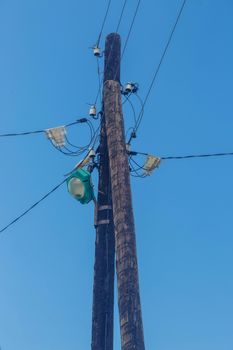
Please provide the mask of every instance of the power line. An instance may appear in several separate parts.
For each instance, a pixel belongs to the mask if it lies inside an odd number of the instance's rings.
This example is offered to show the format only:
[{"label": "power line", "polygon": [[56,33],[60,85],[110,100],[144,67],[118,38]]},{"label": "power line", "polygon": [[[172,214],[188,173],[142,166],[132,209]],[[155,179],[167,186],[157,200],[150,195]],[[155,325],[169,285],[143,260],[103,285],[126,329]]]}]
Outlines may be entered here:
[{"label": "power line", "polygon": [[138,0],[137,6],[135,10],[134,14],[130,27],[125,43],[123,48],[121,56],[121,61],[123,57],[127,46],[128,42],[132,29],[134,25],[135,20],[138,12],[141,1],[142,0]]},{"label": "power line", "polygon": [[125,8],[127,1],[128,0],[124,0],[124,2],[120,16],[120,18],[119,18],[116,30],[116,32],[117,34],[121,23]]},{"label": "power line", "polygon": [[96,44],[98,48],[101,38],[102,34],[105,24],[107,18],[111,3],[112,0],[109,0],[108,3],[104,18],[102,23],[100,32],[98,38],[97,42]]},{"label": "power line", "polygon": [[[189,154],[181,156],[172,156],[160,157],[161,160],[177,160],[182,159],[201,158],[220,157],[224,157],[233,156],[233,152],[222,152],[220,153],[209,153],[193,154]],[[143,169],[143,166],[139,165],[132,157],[133,156],[137,156],[138,154],[143,156],[147,156],[151,155],[149,153],[133,151],[129,151],[128,153],[130,157],[130,161],[131,159],[136,165],[140,167],[140,169]]]},{"label": "power line", "polygon": [[[179,156],[164,156],[160,157],[162,161],[163,160],[177,160],[181,159],[198,158],[216,157],[227,156],[233,156],[233,152],[224,152],[220,153],[216,153],[200,154],[185,155]],[[147,153],[134,151],[129,151],[128,153],[132,158],[132,156],[141,155],[148,156],[151,154]],[[136,164],[142,168],[139,164]],[[135,160],[134,163],[136,163]]]},{"label": "power line", "polygon": [[33,209],[40,203],[44,200],[51,194],[54,192],[66,182],[66,179],[63,180],[63,181],[56,186],[45,195],[39,200],[36,202],[20,215],[13,220],[7,225],[0,230],[0,233],[2,233],[12,225],[15,223],[28,213]]},{"label": "power line", "polygon": [[[124,0],[124,1],[120,15],[117,25],[115,32],[116,33],[118,33],[119,28],[123,17],[124,11],[126,6],[127,0]],[[98,100],[99,95],[101,91],[102,83],[103,85],[103,79],[105,78],[102,78],[101,84],[99,86],[96,97],[94,105],[95,103],[95,106]],[[109,58],[111,55],[111,53],[115,43],[115,40],[114,40],[111,46]],[[108,59],[106,63],[106,68],[108,67],[109,61]]]},{"label": "power line", "polygon": [[158,65],[156,69],[150,85],[147,93],[143,103],[142,109],[139,114],[137,127],[135,131],[137,131],[140,125],[142,118],[143,113],[142,113],[146,103],[148,99],[160,69],[166,54],[172,39],[177,26],[181,16],[187,0],[184,0],[182,4],[179,12],[174,25],[171,32],[167,42],[160,60]]},{"label": "power line", "polygon": [[[129,161],[131,176],[139,178],[144,178],[148,175],[145,172],[146,170],[143,165],[141,165],[134,160],[136,159],[133,159],[133,156],[140,155],[149,156],[149,154],[140,152],[129,151],[131,152],[128,152],[129,156]],[[225,156],[223,157],[229,156],[233,156],[233,152],[227,152],[225,153],[220,153],[200,154],[192,155],[174,156],[170,156],[162,157],[159,159],[164,160],[180,160],[184,159],[203,158],[214,157],[218,157]],[[137,168],[134,168],[136,164]],[[140,171],[144,171],[141,174]],[[133,166],[132,162],[133,163],[135,164]]]},{"label": "power line", "polygon": [[[44,130],[39,130],[31,131],[16,133],[12,133],[0,134],[0,137],[8,137],[19,136],[23,136],[27,135],[34,134],[44,133],[46,129],[42,129]],[[85,118],[81,118],[71,123],[64,125],[64,127],[69,127],[77,124],[80,123],[88,122],[89,121]]]},{"label": "power line", "polygon": [[[128,44],[129,38],[134,25],[135,20],[138,12],[141,1],[142,0],[138,0],[138,2],[132,19],[131,23],[126,39],[122,52],[120,60],[120,64],[121,63],[127,46]],[[118,73],[118,72],[120,65],[119,65],[118,69],[116,71],[114,80],[115,80]]]},{"label": "power line", "polygon": [[225,153],[221,153],[203,154],[191,155],[177,156],[173,156],[161,157],[162,160],[177,160],[182,159],[199,158],[215,157],[228,156],[233,156],[233,152],[227,152]]},{"label": "power line", "polygon": [[[19,220],[33,209],[40,203],[44,200],[51,194],[54,192],[66,182],[66,177],[63,181],[56,186],[39,200],[36,202],[20,215],[0,230],[0,233],[4,232],[8,228]],[[233,152],[227,152],[223,153],[217,153],[203,154],[176,156],[171,156],[161,157],[161,160],[179,160],[183,159],[200,158],[214,157],[229,156],[233,156]],[[142,178],[146,176],[142,175],[141,175],[137,172],[140,170],[144,170],[143,166],[140,166],[131,156],[130,159],[130,164],[132,168],[132,169],[135,174],[130,174],[133,176]],[[139,154],[144,155],[149,155],[148,153],[138,152],[132,152],[134,156],[135,155]],[[132,162],[139,167],[136,170],[132,165],[131,160]],[[83,161],[84,161],[86,157],[85,157]]]}]

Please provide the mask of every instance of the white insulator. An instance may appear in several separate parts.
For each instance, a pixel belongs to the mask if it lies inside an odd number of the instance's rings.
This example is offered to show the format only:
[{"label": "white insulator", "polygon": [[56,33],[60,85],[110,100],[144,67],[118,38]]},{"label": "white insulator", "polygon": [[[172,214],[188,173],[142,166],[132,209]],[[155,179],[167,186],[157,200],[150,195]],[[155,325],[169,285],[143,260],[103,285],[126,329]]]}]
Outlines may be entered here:
[{"label": "white insulator", "polygon": [[89,114],[91,117],[95,117],[96,115],[96,109],[95,105],[93,105],[90,107]]},{"label": "white insulator", "polygon": [[90,149],[89,154],[88,153],[89,157],[95,157],[96,154],[94,149]]},{"label": "white insulator", "polygon": [[127,83],[125,86],[125,92],[128,93],[132,92],[133,90],[133,84],[131,83]]},{"label": "white insulator", "polygon": [[124,90],[126,94],[131,93],[135,93],[138,89],[138,85],[134,83],[130,82],[128,82],[125,86]]},{"label": "white insulator", "polygon": [[95,56],[99,57],[101,55],[101,51],[99,47],[97,46],[95,47],[93,47],[93,51],[94,55]]}]

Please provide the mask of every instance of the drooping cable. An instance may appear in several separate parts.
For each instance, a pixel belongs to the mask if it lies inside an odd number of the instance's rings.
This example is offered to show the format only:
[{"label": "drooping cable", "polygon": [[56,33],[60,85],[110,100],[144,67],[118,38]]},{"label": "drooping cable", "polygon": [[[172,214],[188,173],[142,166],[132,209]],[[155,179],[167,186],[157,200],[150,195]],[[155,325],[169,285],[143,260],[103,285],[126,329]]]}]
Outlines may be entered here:
[{"label": "drooping cable", "polygon": [[132,164],[132,162],[135,163],[132,158],[131,156],[129,159],[130,171],[130,175],[134,177],[140,178],[144,178],[145,176],[145,174],[141,173],[138,172],[142,169],[141,168],[140,165],[138,168],[134,168],[136,167]]},{"label": "drooping cable", "polygon": [[76,148],[75,150],[71,150],[67,147],[65,146],[59,147],[55,145],[54,144],[50,138],[50,141],[53,147],[61,153],[67,156],[76,157],[81,155],[86,152],[89,148],[94,148],[98,134],[97,136],[99,129],[99,126],[95,131],[92,124],[89,120],[88,123],[91,133],[91,137],[89,142],[86,146],[80,147],[78,147],[73,144],[72,145],[69,141],[69,145]]},{"label": "drooping cable", "polygon": [[65,139],[68,145],[74,148],[76,150],[70,150],[71,153],[76,153],[85,150],[89,147],[90,147],[90,143],[91,143],[95,132],[92,124],[89,120],[87,120],[87,124],[89,128],[90,134],[90,140],[87,145],[83,146],[78,146],[73,144],[75,143],[71,143],[69,139],[68,139],[66,135],[65,134]]},{"label": "drooping cable", "polygon": [[54,192],[66,182],[66,179],[65,179],[61,182],[46,194],[40,199],[32,205],[25,211],[17,217],[4,227],[0,230],[0,233],[2,233],[12,225],[14,224],[24,216],[27,214],[39,204]]},{"label": "drooping cable", "polygon": [[[142,118],[144,113],[144,109],[143,102],[141,98],[137,92],[133,93],[133,95],[135,95],[140,103],[141,109],[138,117],[136,118],[135,116],[135,124],[131,134],[127,142],[127,144],[130,144],[133,137],[136,137],[136,130],[139,120],[140,116]],[[140,114],[141,112],[141,116]],[[130,95],[131,97],[131,94]]]},{"label": "drooping cable", "polygon": [[142,109],[139,114],[138,120],[138,124],[136,130],[137,131],[139,127],[142,120],[142,110],[144,110],[146,104],[152,89],[158,74],[163,62],[168,49],[173,37],[175,31],[177,27],[178,23],[180,19],[186,3],[187,1],[188,0],[184,0],[179,11],[178,15],[174,24],[167,42],[165,47],[158,65],[157,66],[151,82],[149,86],[148,91],[144,100]]},{"label": "drooping cable", "polygon": [[[136,118],[136,114],[135,109],[133,104],[127,95],[123,95],[125,99],[129,104],[131,107],[133,114],[134,123],[136,126],[137,121]],[[124,104],[123,102],[122,106]]]}]

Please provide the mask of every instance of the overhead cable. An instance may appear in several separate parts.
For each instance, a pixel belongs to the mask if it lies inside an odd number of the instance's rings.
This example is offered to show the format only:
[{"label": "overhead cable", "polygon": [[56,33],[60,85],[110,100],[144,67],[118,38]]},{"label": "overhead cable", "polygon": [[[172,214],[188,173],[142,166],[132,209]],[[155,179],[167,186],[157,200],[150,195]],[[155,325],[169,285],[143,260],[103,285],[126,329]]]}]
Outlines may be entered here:
[{"label": "overhead cable", "polygon": [[[120,15],[115,32],[116,33],[118,33],[119,28],[123,17],[124,11],[126,6],[127,0],[124,0],[124,1]],[[94,105],[95,103],[95,106],[98,100],[100,92],[101,94],[101,89],[103,82],[104,77],[103,79],[102,77],[101,84],[99,84],[99,86],[96,97]],[[110,51],[109,56],[110,58],[115,42],[115,40],[113,40],[113,42],[110,48]],[[109,62],[109,58],[106,63],[106,65],[105,69],[107,69]]]},{"label": "overhead cable", "polygon": [[100,32],[98,37],[97,44],[96,44],[98,48],[101,38],[102,34],[105,24],[108,14],[112,0],[109,0],[108,3],[104,18],[102,23]]},{"label": "overhead cable", "polygon": [[125,8],[127,1],[128,0],[124,0],[123,6],[121,12],[118,22],[116,29],[116,32],[117,34],[122,20]]},{"label": "overhead cable", "polygon": [[[44,129],[42,130],[30,131],[26,132],[12,133],[0,134],[0,137],[4,137],[21,136],[33,134],[43,133],[47,130],[49,129]],[[82,119],[79,119],[71,123],[64,125],[64,127],[69,127],[79,123],[83,123],[89,121],[85,118],[80,118]]]},{"label": "overhead cable", "polygon": [[56,186],[46,194],[39,200],[36,202],[25,211],[13,220],[7,225],[0,230],[0,233],[2,233],[12,225],[14,224],[24,216],[27,214],[50,195],[54,192],[66,182],[66,179],[63,180],[63,181]]},{"label": "overhead cable", "polygon": [[[139,6],[141,2],[141,0],[138,0],[138,1],[131,23],[126,39],[122,52],[120,59],[120,63],[122,62],[123,57],[128,43],[131,32],[133,28],[134,23],[139,9]],[[119,65],[116,71],[114,79],[115,80],[117,75],[120,68],[120,64]]]},{"label": "overhead cable", "polygon": [[175,31],[182,14],[184,8],[187,1],[188,0],[184,0],[182,4],[179,12],[175,22],[172,29],[169,37],[163,52],[160,60],[158,66],[157,66],[151,82],[149,86],[148,91],[144,100],[142,108],[139,114],[138,121],[137,125],[136,130],[137,131],[140,125],[142,118],[143,112],[145,105],[146,104],[152,89],[158,74],[164,59],[168,49],[173,37]]},{"label": "overhead cable", "polygon": [[121,56],[121,60],[122,60],[127,46],[131,32],[133,28],[134,24],[139,8],[141,1],[142,0],[138,0],[137,6],[135,10],[133,18],[130,26],[129,31],[127,35],[126,39],[122,52]]},{"label": "overhead cable", "polygon": [[182,159],[199,158],[215,157],[228,156],[233,156],[233,152],[228,152],[226,153],[221,153],[203,154],[190,155],[178,156],[173,156],[161,157],[162,160],[177,160]]},{"label": "overhead cable", "polygon": [[[181,159],[200,158],[214,157],[229,156],[233,156],[233,152],[223,152],[221,153],[217,153],[199,154],[186,155],[178,156],[161,156],[160,159],[163,160],[177,160]],[[147,153],[134,151],[130,151],[127,153],[131,156],[133,156],[140,155],[148,156],[151,154]]]}]

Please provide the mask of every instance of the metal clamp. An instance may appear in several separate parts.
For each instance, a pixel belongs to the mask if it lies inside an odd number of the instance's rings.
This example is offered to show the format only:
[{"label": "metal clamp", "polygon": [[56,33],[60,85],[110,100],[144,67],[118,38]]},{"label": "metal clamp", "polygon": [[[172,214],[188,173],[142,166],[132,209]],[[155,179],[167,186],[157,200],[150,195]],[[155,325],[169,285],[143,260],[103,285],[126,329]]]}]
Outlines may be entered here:
[{"label": "metal clamp", "polygon": [[97,222],[97,226],[100,225],[105,225],[110,224],[110,220],[108,219],[104,220],[101,220]]},{"label": "metal clamp", "polygon": [[98,211],[106,210],[110,210],[113,208],[109,205],[103,205],[98,207]]}]

